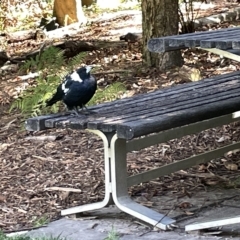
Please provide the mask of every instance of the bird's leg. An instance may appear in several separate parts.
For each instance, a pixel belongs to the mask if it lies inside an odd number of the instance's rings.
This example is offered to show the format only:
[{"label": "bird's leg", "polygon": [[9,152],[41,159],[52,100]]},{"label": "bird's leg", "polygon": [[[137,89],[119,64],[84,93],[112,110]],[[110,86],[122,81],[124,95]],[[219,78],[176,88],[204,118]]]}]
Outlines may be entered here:
[{"label": "bird's leg", "polygon": [[73,110],[76,115],[79,116],[78,108],[76,107],[74,107]]},{"label": "bird's leg", "polygon": [[85,108],[86,111],[89,111],[87,107],[84,105],[83,104],[82,110]]},{"label": "bird's leg", "polygon": [[66,104],[64,104],[64,111],[69,111],[69,110]]},{"label": "bird's leg", "polygon": [[81,108],[82,113],[83,113],[88,115],[90,112],[86,106],[84,105],[82,105]]}]

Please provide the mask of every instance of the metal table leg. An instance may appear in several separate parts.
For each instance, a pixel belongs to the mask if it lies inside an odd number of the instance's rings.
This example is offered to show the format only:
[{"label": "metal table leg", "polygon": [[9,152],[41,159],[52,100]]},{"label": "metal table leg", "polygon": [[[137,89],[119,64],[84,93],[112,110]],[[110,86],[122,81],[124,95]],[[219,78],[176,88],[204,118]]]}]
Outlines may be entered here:
[{"label": "metal table leg", "polygon": [[120,139],[119,140],[115,134],[111,139],[106,138],[108,137],[99,130],[90,130],[102,138],[104,145],[105,172],[105,197],[103,201],[96,203],[88,204],[67,209],[61,211],[61,215],[65,215],[74,214],[86,211],[90,211],[102,208],[107,206],[111,202],[112,198],[117,207],[121,210],[139,219],[164,230],[168,230],[175,221],[175,220],[141,205],[136,203],[132,200],[128,194],[127,176],[126,159],[126,140]]},{"label": "metal table leg", "polygon": [[127,180],[127,174],[126,151],[126,140],[122,139],[118,139],[116,135],[114,135],[111,141],[110,151],[111,153],[111,159],[112,193],[114,202],[119,209],[141,220],[157,227],[161,229],[166,230],[170,228],[175,222],[175,220],[141,205],[135,202],[129,197],[127,189],[128,189]]},{"label": "metal table leg", "polygon": [[95,203],[82,205],[83,206],[78,206],[67,209],[61,211],[61,214],[62,216],[72,214],[88,211],[99,209],[100,209],[107,206],[108,204],[112,202],[111,188],[110,171],[110,164],[109,159],[110,161],[109,150],[109,142],[106,135],[101,132],[102,131],[94,130],[89,130],[92,132],[96,134],[102,138],[104,146],[104,155],[105,175],[105,196],[103,201]]}]

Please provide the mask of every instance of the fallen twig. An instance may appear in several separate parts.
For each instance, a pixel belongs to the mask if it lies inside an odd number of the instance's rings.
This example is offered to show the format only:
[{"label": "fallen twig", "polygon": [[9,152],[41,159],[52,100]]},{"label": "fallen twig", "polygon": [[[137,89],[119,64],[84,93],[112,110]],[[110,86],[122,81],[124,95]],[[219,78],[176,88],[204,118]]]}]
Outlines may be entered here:
[{"label": "fallen twig", "polygon": [[51,135],[47,136],[32,136],[26,137],[26,140],[30,140],[43,141],[54,141],[58,138],[57,137],[56,135]]},{"label": "fallen twig", "polygon": [[112,71],[112,70],[101,72],[94,73],[94,75],[108,74],[121,73],[132,73],[132,71],[130,70],[119,69],[121,70],[116,70]]},{"label": "fallen twig", "polygon": [[70,188],[62,187],[50,187],[43,189],[46,191],[57,191],[72,192],[77,192],[78,193],[83,192],[79,189]]},{"label": "fallen twig", "polygon": [[[151,229],[139,235],[140,236],[142,236],[152,231],[153,229],[154,231],[154,229],[165,217],[169,215],[169,213],[175,209],[177,207],[175,206],[174,206],[170,209],[169,210],[166,214],[165,213],[161,219],[159,219],[159,220],[155,225],[150,228]],[[171,224],[171,227],[177,227],[175,225]]]},{"label": "fallen twig", "polygon": [[40,73],[29,73],[28,75],[20,76],[16,77],[19,79],[23,81],[25,81],[29,79],[38,77]]},{"label": "fallen twig", "polygon": [[17,119],[16,118],[14,119],[8,123],[1,129],[0,133],[4,132],[4,131],[8,130],[12,123],[16,121]]}]

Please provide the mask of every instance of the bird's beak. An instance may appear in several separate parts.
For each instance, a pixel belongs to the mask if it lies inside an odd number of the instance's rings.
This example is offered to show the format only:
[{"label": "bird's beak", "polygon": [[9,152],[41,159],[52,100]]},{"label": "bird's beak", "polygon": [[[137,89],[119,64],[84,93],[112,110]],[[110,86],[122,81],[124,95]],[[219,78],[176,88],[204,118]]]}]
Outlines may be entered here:
[{"label": "bird's beak", "polygon": [[93,64],[91,65],[87,65],[86,68],[87,73],[89,73],[92,69],[93,68],[99,68],[102,66],[98,64]]},{"label": "bird's beak", "polygon": [[86,66],[86,72],[89,73],[91,71],[92,67],[93,66]]}]

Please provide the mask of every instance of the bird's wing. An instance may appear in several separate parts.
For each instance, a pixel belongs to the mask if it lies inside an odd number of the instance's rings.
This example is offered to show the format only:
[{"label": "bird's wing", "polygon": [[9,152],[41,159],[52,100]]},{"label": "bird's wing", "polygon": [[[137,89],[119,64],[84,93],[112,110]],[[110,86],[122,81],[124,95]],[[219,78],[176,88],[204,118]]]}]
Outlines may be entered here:
[{"label": "bird's wing", "polygon": [[70,86],[74,83],[74,80],[72,80],[71,75],[68,74],[65,78],[65,79],[61,85],[61,88],[65,95],[69,90]]},{"label": "bird's wing", "polygon": [[64,96],[68,91],[73,82],[71,79],[70,75],[67,75],[62,83],[57,87],[57,91],[56,92],[52,98],[46,102],[47,106],[50,106],[54,104],[59,101],[63,100]]},{"label": "bird's wing", "polygon": [[57,87],[57,91],[56,92],[51,99],[46,102],[47,106],[51,106],[57,102],[63,99],[64,95],[64,91],[62,89],[62,84],[61,84]]}]

